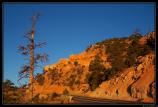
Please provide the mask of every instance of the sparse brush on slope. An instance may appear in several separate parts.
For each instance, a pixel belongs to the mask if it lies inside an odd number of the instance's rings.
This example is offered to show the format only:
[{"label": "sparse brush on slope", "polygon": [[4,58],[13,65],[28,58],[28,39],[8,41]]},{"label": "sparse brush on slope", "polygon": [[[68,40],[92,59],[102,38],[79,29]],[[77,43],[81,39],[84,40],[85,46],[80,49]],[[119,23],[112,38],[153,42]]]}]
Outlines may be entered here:
[{"label": "sparse brush on slope", "polygon": [[15,84],[11,82],[13,81],[7,80],[6,79],[3,83],[3,104],[15,104],[24,103],[23,96],[22,97],[23,93],[20,89],[20,88],[13,85]]},{"label": "sparse brush on slope", "polygon": [[[108,80],[111,78],[115,75],[116,75],[124,69],[127,68],[134,66],[136,63],[136,58],[139,56],[144,56],[148,54],[152,50],[155,45],[154,44],[154,39],[151,37],[147,39],[147,43],[143,45],[140,45],[139,42],[140,38],[144,37],[141,34],[137,33],[136,34],[132,34],[129,38],[115,38],[111,39],[96,43],[97,47],[100,48],[101,48],[102,45],[105,45],[106,49],[105,48],[107,55],[108,53],[108,61],[111,63],[112,67],[113,68],[106,69],[102,66],[102,62],[100,61],[98,56],[94,58],[95,59],[91,61],[89,65],[89,71],[92,71],[91,75],[89,78],[89,83],[91,87],[91,90],[93,90],[98,87],[100,83],[106,80]],[[127,39],[132,42],[130,44],[125,41]],[[87,49],[87,52],[92,46],[91,44]],[[103,74],[103,76],[100,76],[100,74]]]}]

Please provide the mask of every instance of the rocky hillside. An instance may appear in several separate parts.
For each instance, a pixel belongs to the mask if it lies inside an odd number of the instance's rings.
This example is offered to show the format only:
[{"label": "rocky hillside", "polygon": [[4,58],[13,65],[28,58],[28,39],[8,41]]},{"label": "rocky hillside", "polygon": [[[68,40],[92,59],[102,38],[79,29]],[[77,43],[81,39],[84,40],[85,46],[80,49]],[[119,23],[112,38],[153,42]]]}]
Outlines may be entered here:
[{"label": "rocky hillside", "polygon": [[102,41],[95,44],[89,46],[85,51],[81,53],[76,55],[72,55],[67,59],[60,59],[57,63],[45,66],[44,69],[43,74],[37,74],[36,78],[34,90],[34,95],[39,94],[39,98],[46,98],[53,93],[64,94],[66,93],[75,95],[96,97],[112,99],[131,100],[147,102],[154,102],[155,94],[155,74],[154,76],[155,68],[155,55],[154,51],[155,45],[155,32],[152,32],[143,36],[139,33],[130,35],[132,36],[121,38],[114,38]]}]

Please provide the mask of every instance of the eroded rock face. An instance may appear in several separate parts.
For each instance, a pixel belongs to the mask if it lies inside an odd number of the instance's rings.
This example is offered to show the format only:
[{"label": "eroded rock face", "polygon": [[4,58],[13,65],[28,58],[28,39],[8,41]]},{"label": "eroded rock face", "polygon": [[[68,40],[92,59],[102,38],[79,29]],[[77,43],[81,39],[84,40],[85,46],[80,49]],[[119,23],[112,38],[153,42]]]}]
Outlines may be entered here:
[{"label": "eroded rock face", "polygon": [[154,77],[154,65],[152,64],[154,57],[154,55],[152,54],[148,54],[150,55],[147,55],[141,59],[142,61],[142,62],[137,68],[135,72],[135,75],[134,76],[138,74],[136,73],[142,72],[139,75],[138,81],[137,79],[131,86],[131,92],[130,92],[132,97],[136,98],[141,99],[148,97],[148,90],[150,86],[151,83],[155,80]]},{"label": "eroded rock face", "polygon": [[135,98],[141,99],[145,97],[146,97],[147,93],[144,87],[142,87],[139,89],[136,87],[131,87],[131,96]]}]

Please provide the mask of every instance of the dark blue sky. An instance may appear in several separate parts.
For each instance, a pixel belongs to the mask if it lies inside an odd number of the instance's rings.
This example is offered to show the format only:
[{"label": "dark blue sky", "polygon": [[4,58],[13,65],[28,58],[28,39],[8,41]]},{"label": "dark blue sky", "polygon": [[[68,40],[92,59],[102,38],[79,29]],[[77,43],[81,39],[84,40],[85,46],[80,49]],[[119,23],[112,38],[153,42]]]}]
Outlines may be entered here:
[{"label": "dark blue sky", "polygon": [[[61,58],[66,58],[70,55],[79,53],[85,50],[87,46],[91,44],[96,42],[101,41],[107,38],[117,37],[128,36],[136,29],[140,29],[141,33],[145,34],[149,31],[154,31],[155,14],[154,8],[155,10],[155,4],[151,3],[145,4],[141,3],[137,4],[127,4],[129,3],[123,4],[118,3],[113,4],[107,3],[103,4],[55,4],[51,3],[47,4],[35,4],[31,3],[25,4],[21,3],[17,4],[8,4],[6,2],[3,6],[3,27],[4,31],[3,35],[4,43],[3,41],[4,51],[4,70],[3,68],[4,79],[8,79],[12,80],[17,85],[17,80],[18,72],[20,68],[24,63],[24,57],[18,54],[17,47],[20,44],[25,43],[23,36],[26,32],[30,30],[31,26],[31,22],[30,18],[34,12],[40,12],[43,14],[38,21],[36,27],[36,31],[35,40],[47,41],[47,46],[36,51],[41,52],[45,52],[50,55],[49,60],[50,61],[43,65],[51,64],[57,62]],[[42,69],[36,69],[35,74],[38,72],[42,73]],[[26,80],[21,82],[26,83]]]}]

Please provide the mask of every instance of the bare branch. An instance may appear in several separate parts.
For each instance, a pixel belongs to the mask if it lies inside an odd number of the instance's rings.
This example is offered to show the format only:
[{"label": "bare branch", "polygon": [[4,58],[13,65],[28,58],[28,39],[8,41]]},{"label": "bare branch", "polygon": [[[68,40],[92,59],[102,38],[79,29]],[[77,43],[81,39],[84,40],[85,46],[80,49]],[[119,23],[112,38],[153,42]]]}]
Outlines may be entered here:
[{"label": "bare branch", "polygon": [[29,74],[25,74],[25,75],[18,77],[20,78],[16,81],[18,82],[23,78],[28,78],[29,76]]},{"label": "bare branch", "polygon": [[27,54],[28,56],[28,51],[23,52],[21,53],[26,56]]},{"label": "bare branch", "polygon": [[30,66],[26,65],[25,64],[19,72],[19,75],[22,75],[29,72],[30,68]]},{"label": "bare branch", "polygon": [[33,32],[32,30],[28,32],[23,36],[26,38],[30,41],[32,41],[32,37],[31,36]]},{"label": "bare branch", "polygon": [[48,54],[44,53],[42,57],[42,62],[47,62],[48,60]]},{"label": "bare branch", "polygon": [[44,54],[36,54],[35,59],[35,63],[38,63],[38,61],[43,62],[47,62],[48,60],[48,56],[45,52]]},{"label": "bare branch", "polygon": [[40,18],[38,17],[42,15],[42,14],[38,12],[36,13],[34,13],[33,17],[32,15],[32,20],[35,21],[36,21]]},{"label": "bare branch", "polygon": [[25,65],[21,68],[23,69],[19,71],[19,77],[18,75],[19,79],[16,81],[18,82],[23,78],[28,78],[29,76],[29,71],[30,67],[27,65]]},{"label": "bare branch", "polygon": [[34,13],[34,15],[32,17],[32,29],[33,33],[32,31],[33,34],[35,30],[35,27],[36,21],[40,18],[38,17],[42,15],[38,12],[39,13]]},{"label": "bare branch", "polygon": [[39,68],[43,68],[41,65],[37,64],[35,65],[36,69],[38,67]]},{"label": "bare branch", "polygon": [[28,50],[29,51],[27,47],[22,45],[20,45],[19,44],[18,49],[22,55],[28,56],[27,55],[29,54]]},{"label": "bare branch", "polygon": [[21,51],[26,51],[27,49],[28,48],[22,45],[19,45],[18,50]]},{"label": "bare branch", "polygon": [[35,44],[35,47],[41,48],[42,47],[47,44],[45,43],[47,42],[37,42],[39,43]]}]

